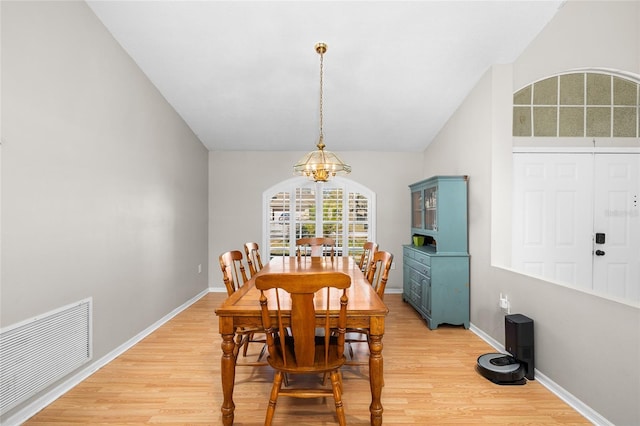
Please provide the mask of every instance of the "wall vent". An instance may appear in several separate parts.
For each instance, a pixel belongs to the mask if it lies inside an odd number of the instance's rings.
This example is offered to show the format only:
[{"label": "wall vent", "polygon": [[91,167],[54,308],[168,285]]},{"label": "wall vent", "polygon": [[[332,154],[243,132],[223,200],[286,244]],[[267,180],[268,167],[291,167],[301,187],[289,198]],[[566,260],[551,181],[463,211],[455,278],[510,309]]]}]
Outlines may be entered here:
[{"label": "wall vent", "polygon": [[0,330],[0,415],[29,398],[90,360],[92,355],[91,334],[92,299],[88,298]]}]

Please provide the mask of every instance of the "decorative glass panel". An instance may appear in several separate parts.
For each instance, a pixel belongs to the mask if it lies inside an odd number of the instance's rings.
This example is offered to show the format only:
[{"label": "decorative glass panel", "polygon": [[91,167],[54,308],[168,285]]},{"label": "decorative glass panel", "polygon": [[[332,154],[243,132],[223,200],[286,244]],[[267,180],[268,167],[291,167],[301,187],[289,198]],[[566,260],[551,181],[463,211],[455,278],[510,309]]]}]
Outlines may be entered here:
[{"label": "decorative glass panel", "polygon": [[636,137],[636,129],[637,107],[614,107],[613,112],[613,137]]},{"label": "decorative glass panel", "polygon": [[630,106],[637,105],[637,97],[638,85],[630,81],[626,80],[617,77],[613,77],[613,105],[625,105]]},{"label": "decorative glass panel", "polygon": [[531,107],[514,106],[513,119],[513,136],[532,136],[531,115]]},{"label": "decorative glass panel", "polygon": [[412,196],[412,200],[411,204],[412,208],[412,227],[417,228],[422,228],[422,191],[415,191],[411,194]]},{"label": "decorative glass panel", "polygon": [[533,105],[557,105],[558,101],[558,77],[552,77],[547,79],[534,83],[533,92]]},{"label": "decorative glass panel", "polygon": [[607,137],[611,135],[611,107],[587,107],[586,124],[586,137]]},{"label": "decorative glass panel", "polygon": [[576,137],[580,137],[584,136],[584,108],[580,107],[560,107],[559,114],[559,136],[563,136],[568,137],[572,136]]},{"label": "decorative glass panel", "polygon": [[640,137],[640,85],[634,81],[604,73],[571,73],[545,79],[534,83],[514,93],[512,133],[513,137]]},{"label": "decorative glass panel", "polygon": [[533,107],[533,124],[534,136],[557,136],[557,107]]},{"label": "decorative glass panel", "polygon": [[570,74],[560,76],[560,105],[584,105],[584,74]]},{"label": "decorative glass panel", "polygon": [[609,75],[589,73],[587,76],[587,105],[611,105],[611,76]]},{"label": "decorative glass panel", "polygon": [[433,187],[425,189],[424,194],[424,225],[425,229],[432,230],[437,230],[437,187]]},{"label": "decorative glass panel", "polygon": [[513,101],[514,105],[530,105],[531,103],[531,95],[532,89],[531,91],[531,86],[527,86],[514,94],[514,99]]}]

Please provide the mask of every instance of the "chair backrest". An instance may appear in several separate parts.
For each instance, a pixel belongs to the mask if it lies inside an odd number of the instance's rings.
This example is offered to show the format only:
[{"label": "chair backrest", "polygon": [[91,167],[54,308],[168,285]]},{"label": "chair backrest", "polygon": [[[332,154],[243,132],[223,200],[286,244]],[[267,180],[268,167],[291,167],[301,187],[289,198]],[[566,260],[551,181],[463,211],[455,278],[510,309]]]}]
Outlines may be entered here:
[{"label": "chair backrest", "polygon": [[329,256],[333,258],[336,244],[334,238],[318,237],[309,237],[307,238],[301,238],[296,240],[296,253],[299,259],[302,256],[311,256],[316,257]]},{"label": "chair backrest", "polygon": [[377,251],[373,256],[372,264],[366,276],[367,279],[371,284],[380,298],[384,300],[384,292],[393,260],[393,254],[385,251]]},{"label": "chair backrest", "polygon": [[368,273],[369,268],[373,259],[373,255],[378,251],[378,247],[377,243],[373,242],[366,242],[363,246],[363,251],[360,260],[358,264],[362,272]]},{"label": "chair backrest", "polygon": [[244,244],[244,248],[251,277],[253,277],[257,272],[263,268],[263,266],[260,255],[259,251],[259,247],[257,243],[253,242],[248,242]]},{"label": "chair backrest", "polygon": [[236,250],[230,251],[224,253],[219,256],[219,261],[223,276],[223,279],[229,296],[232,294],[248,280],[243,262],[243,254],[239,251]]},{"label": "chair backrest", "polygon": [[[322,272],[314,274],[290,273],[257,275],[254,286],[261,291],[260,301],[263,327],[266,333],[269,356],[277,359],[286,369],[297,368],[310,371],[314,366],[320,369],[328,363],[343,358],[346,323],[346,309],[348,301],[346,290],[351,284],[350,276],[341,272]],[[319,344],[324,346],[322,351],[316,351],[316,326],[323,323],[324,333]],[[269,312],[267,295],[276,300],[271,304],[276,318]],[[286,339],[293,342],[293,354],[286,350]],[[330,339],[338,339],[333,351],[329,353]],[[290,327],[290,336],[275,331]],[[337,337],[331,332],[337,329]],[[270,289],[277,289],[273,292],[266,292]],[[290,322],[286,320],[290,312]],[[334,322],[337,315],[337,324]],[[333,318],[334,324],[329,320]],[[321,359],[316,359],[317,354]]]}]

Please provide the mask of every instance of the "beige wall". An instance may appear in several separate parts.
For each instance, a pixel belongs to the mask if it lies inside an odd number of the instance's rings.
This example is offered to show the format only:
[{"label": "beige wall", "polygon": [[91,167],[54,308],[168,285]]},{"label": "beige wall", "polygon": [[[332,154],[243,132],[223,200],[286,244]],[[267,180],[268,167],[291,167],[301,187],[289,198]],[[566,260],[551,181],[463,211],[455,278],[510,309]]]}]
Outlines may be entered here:
[{"label": "beige wall", "polygon": [[640,13],[640,3],[636,0],[615,1],[611,0],[601,1],[569,0],[559,11],[557,15],[519,57],[513,65],[514,69],[513,92],[534,81],[559,72],[588,67],[606,68],[635,73],[640,73],[640,28],[638,24]]},{"label": "beige wall", "polygon": [[[93,360],[99,359],[201,292],[206,291],[207,235],[207,150],[110,35],[84,2],[3,2],[1,19],[2,89],[1,228],[2,254],[0,318],[2,328],[88,297],[93,297]],[[196,272],[199,263],[205,268],[201,275]]]},{"label": "beige wall", "polygon": [[[216,256],[261,236],[262,191],[291,176],[291,166],[304,152],[207,152],[195,137],[82,2],[2,2],[2,137],[0,217],[2,221],[0,325],[5,326],[89,296],[94,298],[94,359],[98,359],[206,288],[223,289]],[[492,257],[504,258],[498,238],[508,227],[508,201],[499,195],[509,193],[509,117],[510,94],[521,86],[552,73],[580,67],[604,67],[640,73],[639,2],[568,2],[545,30],[513,65],[495,66],[483,77],[425,153],[339,152],[355,171],[348,177],[377,192],[377,238],[382,247],[396,254],[397,267],[391,274],[389,289],[401,289],[401,245],[410,241],[408,184],[436,174],[468,174],[471,270],[471,324],[501,342],[504,338],[503,316],[496,305],[500,291],[509,294],[513,309],[535,319],[537,366],[542,373],[615,424],[640,424],[640,376],[638,372],[640,320],[639,310],[492,266]],[[203,264],[203,274],[197,274],[197,264]],[[329,149],[340,150],[328,141]]]},{"label": "beige wall", "polygon": [[640,309],[526,276],[492,265],[492,240],[501,260],[505,258],[504,248],[494,241],[510,241],[509,222],[495,219],[507,217],[510,171],[507,162],[510,156],[510,113],[511,95],[517,88],[549,74],[584,67],[605,67],[640,74],[639,2],[589,2],[569,1],[541,34],[513,65],[495,66],[488,71],[425,152],[425,177],[434,174],[469,174],[469,200],[471,275],[471,323],[499,342],[504,342],[504,318],[498,307],[499,293],[507,293],[511,301],[512,312],[527,315],[535,321],[535,345],[536,367],[545,376],[612,423],[622,425],[640,424],[640,376],[635,367],[640,359]]},{"label": "beige wall", "polygon": [[[293,165],[305,152],[246,152],[216,151],[209,154],[209,205],[210,211],[209,234],[210,271],[209,284],[212,289],[223,291],[224,287],[217,257],[227,250],[242,250],[242,245],[248,241],[260,242],[262,237],[262,192],[280,182],[291,178]],[[387,288],[391,291],[400,291],[402,287],[402,244],[408,244],[411,238],[410,225],[409,190],[407,186],[421,178],[421,153],[369,152],[339,152],[332,147],[346,163],[352,165],[353,171],[347,178],[366,186],[377,194],[377,241],[382,249],[395,253],[396,268],[391,272]]]}]

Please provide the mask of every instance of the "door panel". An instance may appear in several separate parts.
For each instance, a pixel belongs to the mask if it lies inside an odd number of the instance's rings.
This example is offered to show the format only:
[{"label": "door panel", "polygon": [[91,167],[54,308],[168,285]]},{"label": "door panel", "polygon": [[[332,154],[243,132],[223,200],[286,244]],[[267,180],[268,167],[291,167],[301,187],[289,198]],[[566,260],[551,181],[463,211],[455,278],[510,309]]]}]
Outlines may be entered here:
[{"label": "door panel", "polygon": [[[613,296],[636,302],[640,301],[640,218],[638,202],[638,195],[640,187],[640,154],[600,154],[595,156],[594,215],[594,233],[605,233],[605,244],[598,244],[594,242],[593,271],[595,290]],[[598,256],[596,251],[605,253]]]},{"label": "door panel", "polygon": [[592,282],[591,260],[592,198],[593,173],[592,154],[570,154],[518,153],[513,155],[514,161],[513,267],[529,274],[591,290]]}]

